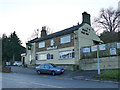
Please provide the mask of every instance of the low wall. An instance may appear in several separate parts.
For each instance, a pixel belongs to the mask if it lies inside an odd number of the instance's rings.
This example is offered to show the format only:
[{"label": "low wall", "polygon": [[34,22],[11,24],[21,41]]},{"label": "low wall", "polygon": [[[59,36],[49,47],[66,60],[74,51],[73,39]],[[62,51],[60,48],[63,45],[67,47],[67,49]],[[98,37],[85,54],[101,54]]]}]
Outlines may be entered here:
[{"label": "low wall", "polygon": [[[120,62],[120,56],[111,56],[113,57],[109,57],[99,58],[100,68],[101,69],[116,69],[120,68],[120,65],[117,63]],[[89,59],[84,59],[80,60],[80,69],[83,70],[97,70],[98,68],[98,59],[96,58],[91,58]]]}]

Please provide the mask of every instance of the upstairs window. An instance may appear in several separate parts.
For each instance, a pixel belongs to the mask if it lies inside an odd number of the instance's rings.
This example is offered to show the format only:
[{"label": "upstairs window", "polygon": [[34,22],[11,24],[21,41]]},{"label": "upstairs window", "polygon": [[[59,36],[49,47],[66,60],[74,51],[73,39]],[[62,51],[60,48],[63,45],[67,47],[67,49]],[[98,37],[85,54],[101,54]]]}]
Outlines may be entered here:
[{"label": "upstairs window", "polygon": [[39,44],[39,48],[41,48],[45,47],[45,42],[40,42]]},{"label": "upstairs window", "polygon": [[70,35],[62,37],[61,38],[61,44],[72,42],[71,41]]}]

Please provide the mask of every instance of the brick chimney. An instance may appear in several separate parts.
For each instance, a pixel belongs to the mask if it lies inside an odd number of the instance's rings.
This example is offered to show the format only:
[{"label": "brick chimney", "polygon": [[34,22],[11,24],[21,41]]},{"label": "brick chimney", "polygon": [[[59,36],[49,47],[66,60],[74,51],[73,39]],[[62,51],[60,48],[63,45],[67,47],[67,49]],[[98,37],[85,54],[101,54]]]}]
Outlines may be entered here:
[{"label": "brick chimney", "polygon": [[41,37],[43,37],[47,35],[46,28],[46,26],[43,26],[41,32]]},{"label": "brick chimney", "polygon": [[91,15],[86,12],[83,12],[82,15],[82,19],[83,19],[82,23],[86,23],[90,25],[91,25],[90,16]]}]

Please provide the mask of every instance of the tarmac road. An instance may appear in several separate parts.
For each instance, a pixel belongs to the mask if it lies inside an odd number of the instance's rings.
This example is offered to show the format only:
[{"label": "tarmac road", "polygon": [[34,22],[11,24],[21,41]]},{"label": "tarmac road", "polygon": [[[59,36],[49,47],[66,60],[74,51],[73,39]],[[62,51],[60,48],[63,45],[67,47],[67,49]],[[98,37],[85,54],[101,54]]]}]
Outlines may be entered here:
[{"label": "tarmac road", "polygon": [[[60,76],[56,76],[56,77],[49,75],[39,75],[35,73],[37,72],[32,72],[35,70],[31,69],[28,70],[30,70],[29,73],[25,74],[27,73],[24,74],[22,70],[21,68],[21,73],[14,72],[10,73],[2,73],[2,78],[0,76],[0,79],[2,79],[2,84],[2,88],[118,88],[118,84],[112,83],[108,82],[110,83],[97,82],[89,81],[78,80],[74,80],[69,78],[60,78]],[[25,70],[27,70],[26,68]],[[30,72],[31,70],[31,74]]]}]

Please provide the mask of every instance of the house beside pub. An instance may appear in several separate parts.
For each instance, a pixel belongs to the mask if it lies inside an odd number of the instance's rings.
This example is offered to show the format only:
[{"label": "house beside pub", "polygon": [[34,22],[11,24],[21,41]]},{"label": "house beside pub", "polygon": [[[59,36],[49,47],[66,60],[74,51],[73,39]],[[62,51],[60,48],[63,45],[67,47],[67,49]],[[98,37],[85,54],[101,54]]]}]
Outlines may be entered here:
[{"label": "house beside pub", "polygon": [[68,69],[79,69],[79,61],[81,60],[80,53],[80,48],[82,47],[95,45],[103,43],[100,39],[95,33],[95,32],[91,26],[90,16],[91,15],[86,12],[83,12],[82,15],[82,23],[77,25],[60,31],[47,35],[46,30],[46,26],[42,27],[41,33],[41,37],[40,38],[36,38],[30,41],[26,44],[26,56],[25,61],[24,63],[28,65],[37,65],[45,63],[53,63],[61,66],[61,65]]}]

